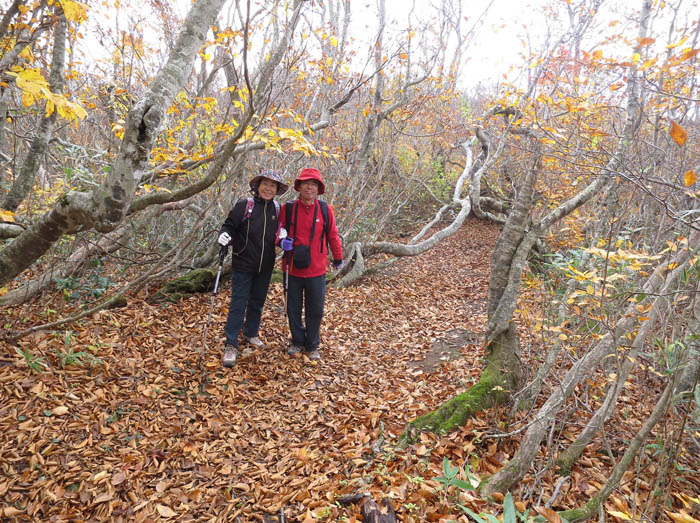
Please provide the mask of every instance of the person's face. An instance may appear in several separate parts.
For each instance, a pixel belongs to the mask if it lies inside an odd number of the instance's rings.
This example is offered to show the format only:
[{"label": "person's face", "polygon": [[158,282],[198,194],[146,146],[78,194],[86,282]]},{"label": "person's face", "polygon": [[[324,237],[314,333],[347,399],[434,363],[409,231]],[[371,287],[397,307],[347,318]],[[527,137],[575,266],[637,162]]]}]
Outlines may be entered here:
[{"label": "person's face", "polygon": [[278,187],[277,182],[271,180],[266,178],[262,178],[258,186],[258,192],[259,196],[265,200],[270,200],[276,195]]},{"label": "person's face", "polygon": [[319,188],[318,183],[314,180],[303,180],[300,185],[300,195],[303,200],[309,202],[313,200],[317,197]]}]

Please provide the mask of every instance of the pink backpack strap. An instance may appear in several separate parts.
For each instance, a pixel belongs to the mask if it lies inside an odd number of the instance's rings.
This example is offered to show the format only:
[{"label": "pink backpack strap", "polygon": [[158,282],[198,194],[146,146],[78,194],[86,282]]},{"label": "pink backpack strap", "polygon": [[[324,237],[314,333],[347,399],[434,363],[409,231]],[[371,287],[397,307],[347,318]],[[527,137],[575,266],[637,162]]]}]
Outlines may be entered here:
[{"label": "pink backpack strap", "polygon": [[279,242],[279,235],[281,227],[280,210],[280,204],[277,200],[273,200],[275,207],[277,219],[277,228],[276,235],[275,239],[276,243]]},{"label": "pink backpack strap", "polygon": [[241,221],[245,222],[251,216],[254,205],[254,199],[252,198],[248,198],[247,201],[246,208],[243,216],[243,220]]}]

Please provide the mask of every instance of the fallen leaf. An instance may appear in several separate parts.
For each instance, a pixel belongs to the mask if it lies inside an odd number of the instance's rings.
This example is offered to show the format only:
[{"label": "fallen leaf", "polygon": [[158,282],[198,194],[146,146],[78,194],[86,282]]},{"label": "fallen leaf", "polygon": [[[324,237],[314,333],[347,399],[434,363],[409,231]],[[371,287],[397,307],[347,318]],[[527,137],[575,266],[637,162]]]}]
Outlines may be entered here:
[{"label": "fallen leaf", "polygon": [[167,518],[171,518],[177,516],[177,513],[174,511],[168,506],[161,504],[157,504],[156,509],[161,516]]},{"label": "fallen leaf", "polygon": [[58,406],[51,410],[52,415],[56,416],[60,416],[65,414],[69,411],[67,406]]},{"label": "fallen leaf", "polygon": [[103,503],[104,502],[109,501],[113,498],[112,494],[108,493],[102,493],[95,498],[94,501],[95,504]]},{"label": "fallen leaf", "polygon": [[667,511],[668,516],[676,523],[700,523],[700,520],[694,518],[683,511],[676,513],[672,513]]},{"label": "fallen leaf", "polygon": [[109,473],[106,471],[104,470],[94,475],[93,480],[93,481],[97,482],[104,478],[108,476]]},{"label": "fallen leaf", "polygon": [[623,520],[628,521],[632,520],[631,516],[625,513],[618,511],[609,511],[609,514],[613,516]]},{"label": "fallen leaf", "polygon": [[111,481],[114,486],[118,485],[124,482],[126,478],[125,474],[122,472],[118,472],[113,476]]},{"label": "fallen leaf", "polygon": [[6,517],[12,517],[17,516],[24,513],[22,511],[14,507],[5,507],[3,510],[3,515]]},{"label": "fallen leaf", "polygon": [[561,518],[553,509],[545,507],[535,507],[535,511],[545,518],[549,523],[561,523]]}]

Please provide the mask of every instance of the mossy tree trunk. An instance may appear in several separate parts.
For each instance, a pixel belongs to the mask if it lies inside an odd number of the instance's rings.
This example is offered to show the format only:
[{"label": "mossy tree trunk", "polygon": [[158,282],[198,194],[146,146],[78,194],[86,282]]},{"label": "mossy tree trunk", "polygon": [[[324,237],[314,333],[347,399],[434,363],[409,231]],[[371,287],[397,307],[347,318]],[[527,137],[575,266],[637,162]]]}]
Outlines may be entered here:
[{"label": "mossy tree trunk", "polygon": [[[541,442],[554,421],[559,410],[573,392],[577,383],[596,367],[604,356],[610,353],[617,345],[617,336],[606,336],[589,352],[572,367],[560,381],[560,385],[547,400],[536,414],[524,437],[518,450],[507,464],[481,486],[482,494],[488,496],[496,492],[507,492],[522,479],[532,465]],[[641,123],[641,85],[638,77],[640,73],[631,65],[627,82],[627,104],[625,109],[623,130],[616,148],[610,157],[605,167],[596,178],[580,192],[559,206],[541,220],[532,230],[543,232],[556,222],[590,200],[595,195],[611,182],[611,173],[616,172],[623,163]],[[642,0],[639,21],[639,41],[643,41],[647,35],[651,6],[650,0]],[[614,331],[627,333],[624,324],[629,318],[623,317]]]},{"label": "mossy tree trunk", "polygon": [[[176,302],[185,297],[197,293],[201,293],[208,292],[214,289],[218,269],[201,268],[191,271],[175,279],[170,281],[151,296],[149,298],[149,302]],[[219,283],[220,288],[222,284],[224,274],[222,270],[222,277]]]},{"label": "mossy tree trunk", "polygon": [[506,402],[512,390],[517,387],[522,375],[520,361],[514,348],[520,346],[515,326],[512,324],[509,329],[497,336],[488,347],[488,354],[486,358],[486,366],[478,382],[463,393],[453,398],[431,413],[421,416],[410,423],[404,436],[411,441],[421,432],[426,431],[444,433],[457,429],[465,424],[468,419],[478,412]]},{"label": "mossy tree trunk", "polygon": [[[412,422],[406,431],[409,436],[420,430],[454,428],[458,419],[463,421],[485,405],[501,403],[509,399],[523,377],[514,373],[522,368],[518,354],[517,334],[512,323],[523,270],[529,253],[538,238],[554,224],[589,201],[611,182],[611,173],[617,172],[641,123],[640,85],[637,71],[631,66],[627,88],[627,104],[623,129],[620,139],[604,169],[582,190],[536,221],[529,216],[536,173],[538,169],[540,141],[534,130],[528,130],[523,124],[511,132],[534,139],[535,164],[521,183],[515,205],[507,219],[493,255],[489,290],[486,367],[481,380],[471,389],[446,403],[435,411]],[[580,381],[616,346],[614,337],[606,336],[570,370],[560,382],[560,386],[535,415],[517,452],[507,464],[483,484],[480,490],[486,497],[496,492],[506,492],[522,479],[530,468],[545,434],[556,418],[558,411]],[[643,0],[640,18],[640,42],[646,36],[650,4],[649,0]],[[520,119],[524,115],[511,108],[503,108],[502,114]],[[459,417],[450,422],[438,423],[443,419],[449,419],[454,413],[459,413]],[[505,388],[502,394],[491,394],[497,385]],[[495,370],[501,380],[493,379]],[[510,389],[502,384],[515,384]],[[502,335],[510,331],[510,337]],[[508,361],[508,368],[502,365]]]},{"label": "mossy tree trunk", "polygon": [[488,309],[489,316],[485,360],[485,368],[479,381],[467,391],[450,400],[435,411],[418,418],[409,424],[405,437],[411,439],[420,431],[446,432],[458,428],[477,412],[507,402],[514,391],[522,386],[523,375],[519,352],[520,345],[517,329],[512,319],[519,290],[522,271],[534,242],[535,237],[526,233],[539,163],[539,154],[536,154],[535,162],[521,183],[516,202],[506,220],[492,257]]}]

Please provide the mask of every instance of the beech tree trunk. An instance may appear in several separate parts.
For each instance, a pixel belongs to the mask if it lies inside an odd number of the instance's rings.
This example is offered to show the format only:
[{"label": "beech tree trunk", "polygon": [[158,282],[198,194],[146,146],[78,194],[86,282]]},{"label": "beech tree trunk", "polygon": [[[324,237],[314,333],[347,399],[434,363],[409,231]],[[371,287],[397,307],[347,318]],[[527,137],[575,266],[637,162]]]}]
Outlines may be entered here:
[{"label": "beech tree trunk", "polygon": [[[501,404],[511,399],[523,383],[517,332],[512,321],[520,288],[522,275],[528,256],[539,236],[564,217],[589,201],[610,183],[611,175],[619,166],[641,121],[638,74],[632,67],[628,84],[625,123],[621,138],[605,169],[587,186],[573,197],[563,203],[536,223],[531,223],[530,215],[539,163],[539,137],[531,130],[518,128],[517,133],[534,139],[535,163],[519,187],[516,201],[500,235],[491,261],[491,278],[489,284],[488,323],[485,350],[486,367],[479,381],[471,388],[432,412],[409,423],[403,438],[413,439],[421,430],[451,431],[486,406]],[[512,460],[484,484],[483,489],[486,495],[496,492],[506,492],[527,473],[538,450],[541,439],[553,421],[563,401],[562,392],[566,398],[572,389],[561,387],[546,404],[532,423],[528,433],[537,434],[537,438],[526,439]],[[646,35],[650,3],[644,0],[640,23],[640,39]],[[577,383],[592,367],[584,365],[577,368],[578,376],[570,378]],[[516,118],[517,109],[503,108],[493,113]],[[611,339],[601,345],[600,351],[607,353]]]},{"label": "beech tree trunk", "polygon": [[[241,119],[237,133],[225,142],[216,153],[206,175],[189,186],[177,191],[153,193],[135,199],[134,195],[140,184],[155,174],[148,170],[149,155],[165,111],[170,105],[176,93],[182,89],[191,69],[193,60],[206,40],[207,33],[223,4],[223,0],[197,0],[192,6],[167,62],[139,101],[135,103],[127,117],[121,147],[102,185],[92,192],[72,191],[62,196],[56,206],[26,229],[2,225],[0,235],[14,236],[14,240],[0,252],[0,287],[14,278],[38,259],[62,236],[90,229],[105,233],[112,231],[122,223],[126,216],[151,206],[184,200],[210,187],[222,175],[226,164],[233,155],[240,157],[249,151],[262,148],[260,143],[239,143],[248,123],[255,113],[256,108],[268,101],[274,72],[288,50],[288,43],[299,20],[304,0],[295,0],[284,34],[257,76],[257,85],[247,87],[254,95]],[[322,121],[306,130],[310,133],[328,125],[329,121]],[[205,162],[193,163],[188,168],[200,167]]]},{"label": "beech tree trunk", "polygon": [[[627,316],[623,316],[614,329],[614,334],[608,334],[589,352],[574,364],[561,381],[559,386],[552,394],[535,416],[518,450],[510,461],[481,487],[482,493],[487,496],[497,492],[506,492],[522,479],[532,465],[540,445],[563,403],[573,392],[577,384],[595,368],[604,356],[610,353],[617,345],[618,339],[632,328],[634,315],[631,310]],[[618,147],[608,162],[603,174],[575,197],[556,209],[539,224],[538,229],[544,230],[568,212],[589,200],[607,184],[610,178],[610,173],[615,171],[621,163],[641,122],[641,104],[638,72],[634,67],[630,67],[627,89],[627,102],[625,124]],[[642,0],[639,36],[638,41],[642,41],[647,34],[651,4],[651,0]],[[656,292],[661,286],[657,271],[647,283],[646,288],[653,288]]]},{"label": "beech tree trunk", "polygon": [[603,488],[581,508],[563,511],[560,515],[570,522],[580,521],[592,518],[598,513],[601,506],[618,487],[625,473],[631,465],[655,425],[660,421],[667,410],[672,398],[673,386],[673,379],[667,383],[665,389],[655,406],[650,416],[645,422],[635,436],[614,469]]},{"label": "beech tree trunk", "polygon": [[147,169],[148,158],[165,111],[184,84],[195,57],[206,39],[207,33],[223,4],[223,0],[196,0],[188,14],[176,43],[165,65],[154,80],[143,98],[135,104],[127,117],[122,145],[101,187],[91,192],[72,191],[64,195],[52,209],[24,231],[0,252],[0,285],[4,285],[33,263],[64,235],[91,228],[107,233],[117,228],[124,218],[143,174]]},{"label": "beech tree trunk", "polygon": [[[617,378],[609,387],[605,399],[600,407],[593,415],[586,426],[573,443],[558,456],[556,463],[564,474],[568,474],[573,465],[596,434],[612,414],[629,376],[638,365],[638,359],[654,329],[659,324],[664,324],[667,317],[666,313],[671,310],[669,296],[674,295],[675,285],[687,272],[691,261],[700,249],[700,232],[695,231],[688,240],[689,248],[681,250],[665,267],[676,267],[669,271],[661,288],[651,304],[647,317],[638,328],[631,346],[631,350],[627,353],[621,366],[616,370]],[[697,358],[691,358],[695,363],[697,370]]]},{"label": "beech tree trunk", "polygon": [[[34,183],[36,174],[40,166],[49,142],[52,136],[58,110],[54,109],[51,115],[43,117],[36,135],[30,147],[20,171],[8,193],[1,204],[0,207],[15,212],[19,206],[29,193]],[[61,7],[56,7],[57,22],[54,31],[54,43],[49,84],[52,92],[61,93],[65,83],[64,74],[65,64],[67,23]]]}]

